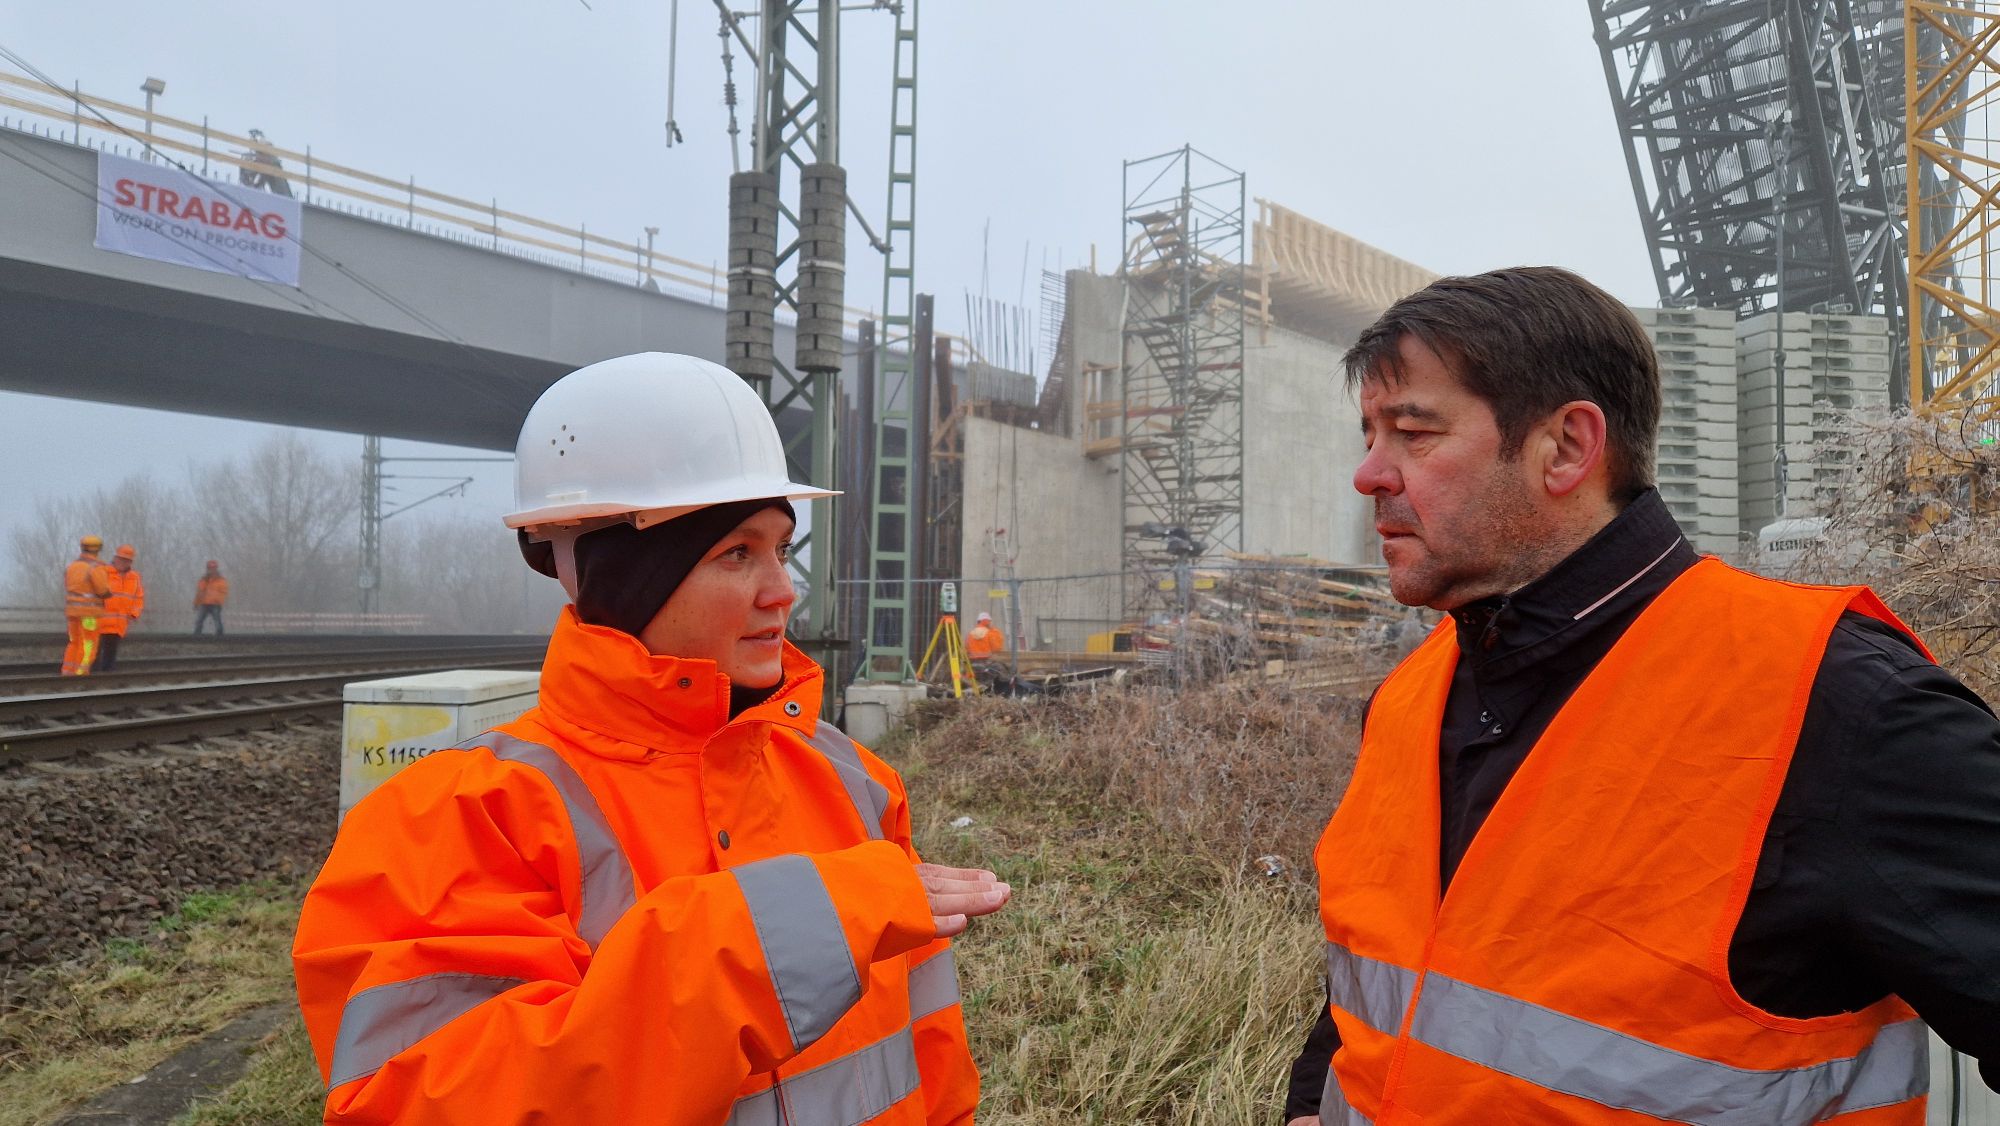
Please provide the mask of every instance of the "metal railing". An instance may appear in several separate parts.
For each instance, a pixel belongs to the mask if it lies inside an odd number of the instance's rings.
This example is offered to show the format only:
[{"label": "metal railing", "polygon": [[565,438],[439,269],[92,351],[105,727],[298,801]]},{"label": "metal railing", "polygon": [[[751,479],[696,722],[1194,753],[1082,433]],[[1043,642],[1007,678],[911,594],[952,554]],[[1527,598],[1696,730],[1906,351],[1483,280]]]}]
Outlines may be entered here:
[{"label": "metal railing", "polygon": [[[296,150],[216,128],[206,119],[189,121],[22,76],[0,71],[0,126],[96,150],[131,145],[134,155],[156,154],[206,178],[232,168],[284,180],[306,204],[636,286],[654,285],[662,291],[719,306],[727,302],[727,270],[718,262],[702,263],[657,251],[646,237],[625,240],[500,208],[496,198],[477,200],[419,185],[413,175],[399,180],[329,160],[309,146]],[[871,310],[846,306],[845,321],[850,333],[861,318],[881,319]]]}]

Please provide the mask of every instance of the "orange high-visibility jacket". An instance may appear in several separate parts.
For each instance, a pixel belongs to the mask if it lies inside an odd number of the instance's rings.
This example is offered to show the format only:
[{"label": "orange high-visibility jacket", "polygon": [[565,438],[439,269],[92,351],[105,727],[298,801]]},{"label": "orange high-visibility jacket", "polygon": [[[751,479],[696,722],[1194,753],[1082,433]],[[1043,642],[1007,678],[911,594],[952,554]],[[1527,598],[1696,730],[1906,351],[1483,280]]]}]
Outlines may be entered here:
[{"label": "orange high-visibility jacket", "polygon": [[1448,620],[1384,682],[1371,707],[1354,779],[1317,848],[1332,1016],[1341,1034],[1319,1115],[1325,1126],[1488,1123],[1781,1126],[1829,1121],[1856,1126],[1921,1126],[1928,1080],[1926,1030],[1894,996],[1859,1012],[1804,1020],[1771,1015],[1742,998],[1729,982],[1728,955],[1829,634],[1848,608],[1904,628],[1866,588],[1803,587],[1753,577],[1708,558],[1689,570],[1647,607],[1553,719],[1477,833],[1440,903],[1439,730],[1459,651]]},{"label": "orange high-visibility jacket", "polygon": [[788,645],[782,686],[766,701],[728,720],[728,684],[711,662],[650,656],[631,635],[582,624],[565,609],[545,657],[538,708],[463,748],[431,754],[354,806],[307,898],[293,950],[301,1007],[329,1091],[325,1120],[342,1123],[619,1123],[832,1126],[971,1122],[978,1097],[949,943],[937,939],[910,843],[908,807],[896,772],[817,719],[821,671]]},{"label": "orange high-visibility jacket", "polygon": [[65,567],[65,613],[67,618],[84,618],[101,616],[105,608],[105,599],[112,592],[109,580],[110,568],[94,555],[82,554]]},{"label": "orange high-visibility jacket", "polygon": [[136,567],[122,572],[112,567],[106,574],[110,592],[105,601],[105,608],[100,632],[105,634],[126,635],[131,621],[142,614],[144,606],[144,584]]},{"label": "orange high-visibility jacket", "polygon": [[229,591],[229,583],[226,577],[219,575],[211,577],[205,574],[198,578],[195,606],[222,605],[226,602]]},{"label": "orange high-visibility jacket", "polygon": [[985,660],[1006,649],[1005,635],[998,629],[990,625],[976,625],[966,636],[965,642],[968,658],[975,660]]}]

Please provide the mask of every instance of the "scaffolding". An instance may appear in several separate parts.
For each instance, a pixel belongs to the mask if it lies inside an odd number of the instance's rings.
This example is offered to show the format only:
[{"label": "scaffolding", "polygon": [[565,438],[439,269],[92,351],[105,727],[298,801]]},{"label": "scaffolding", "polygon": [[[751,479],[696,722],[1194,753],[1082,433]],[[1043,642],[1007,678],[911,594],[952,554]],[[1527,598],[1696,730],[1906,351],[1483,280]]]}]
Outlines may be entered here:
[{"label": "scaffolding", "polygon": [[1198,556],[1242,549],[1246,195],[1244,175],[1187,146],[1124,165],[1123,196],[1127,246],[1121,270],[1126,283],[1119,439],[1123,517],[1121,564],[1128,613],[1173,606],[1184,600],[1187,570]]},{"label": "scaffolding", "polygon": [[1903,338],[1908,294],[1904,220],[1904,4],[1895,0],[1590,0],[1603,63],[1663,304],[1730,309],[1741,315],[1773,310],[1869,313],[1889,318],[1893,338]]},{"label": "scaffolding", "polygon": [[1908,362],[1909,400],[1937,410],[1966,411],[1972,423],[1989,428],[2000,404],[2000,292],[1996,292],[1994,233],[2000,218],[2000,152],[1995,151],[1992,117],[2000,94],[2000,4],[1990,0],[1961,0],[1955,3],[1908,0],[1906,25],[1915,32],[1907,38],[1908,162],[1913,186],[1908,205],[1910,298],[1912,342]]}]

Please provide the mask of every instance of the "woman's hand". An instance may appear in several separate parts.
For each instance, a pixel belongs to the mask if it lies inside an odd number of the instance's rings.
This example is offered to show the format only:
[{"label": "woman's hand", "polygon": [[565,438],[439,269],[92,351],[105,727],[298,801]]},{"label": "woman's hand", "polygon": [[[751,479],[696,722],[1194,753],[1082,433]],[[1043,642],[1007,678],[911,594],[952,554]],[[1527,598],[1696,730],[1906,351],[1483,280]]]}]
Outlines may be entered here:
[{"label": "woman's hand", "polygon": [[920,862],[915,868],[925,888],[938,937],[951,937],[966,931],[970,917],[991,914],[1006,904],[1011,896],[1011,886],[998,880],[994,873],[985,870],[952,868]]}]

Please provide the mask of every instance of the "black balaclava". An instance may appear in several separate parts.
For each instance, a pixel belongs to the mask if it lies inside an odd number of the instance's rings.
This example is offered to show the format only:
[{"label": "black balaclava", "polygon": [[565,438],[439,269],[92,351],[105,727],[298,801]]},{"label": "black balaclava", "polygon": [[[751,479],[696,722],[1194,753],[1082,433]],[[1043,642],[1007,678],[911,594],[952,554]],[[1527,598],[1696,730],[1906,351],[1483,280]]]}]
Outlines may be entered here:
[{"label": "black balaclava", "polygon": [[[794,507],[785,498],[764,498],[712,505],[641,530],[622,522],[578,536],[574,544],[576,587],[575,604],[579,618],[586,623],[615,629],[637,637],[707,552],[745,520],[766,508],[778,508],[796,522]],[[531,568],[555,578],[553,545],[531,541],[524,530],[520,535],[521,550]],[[769,697],[777,687],[751,688],[732,685],[731,716]]]}]

